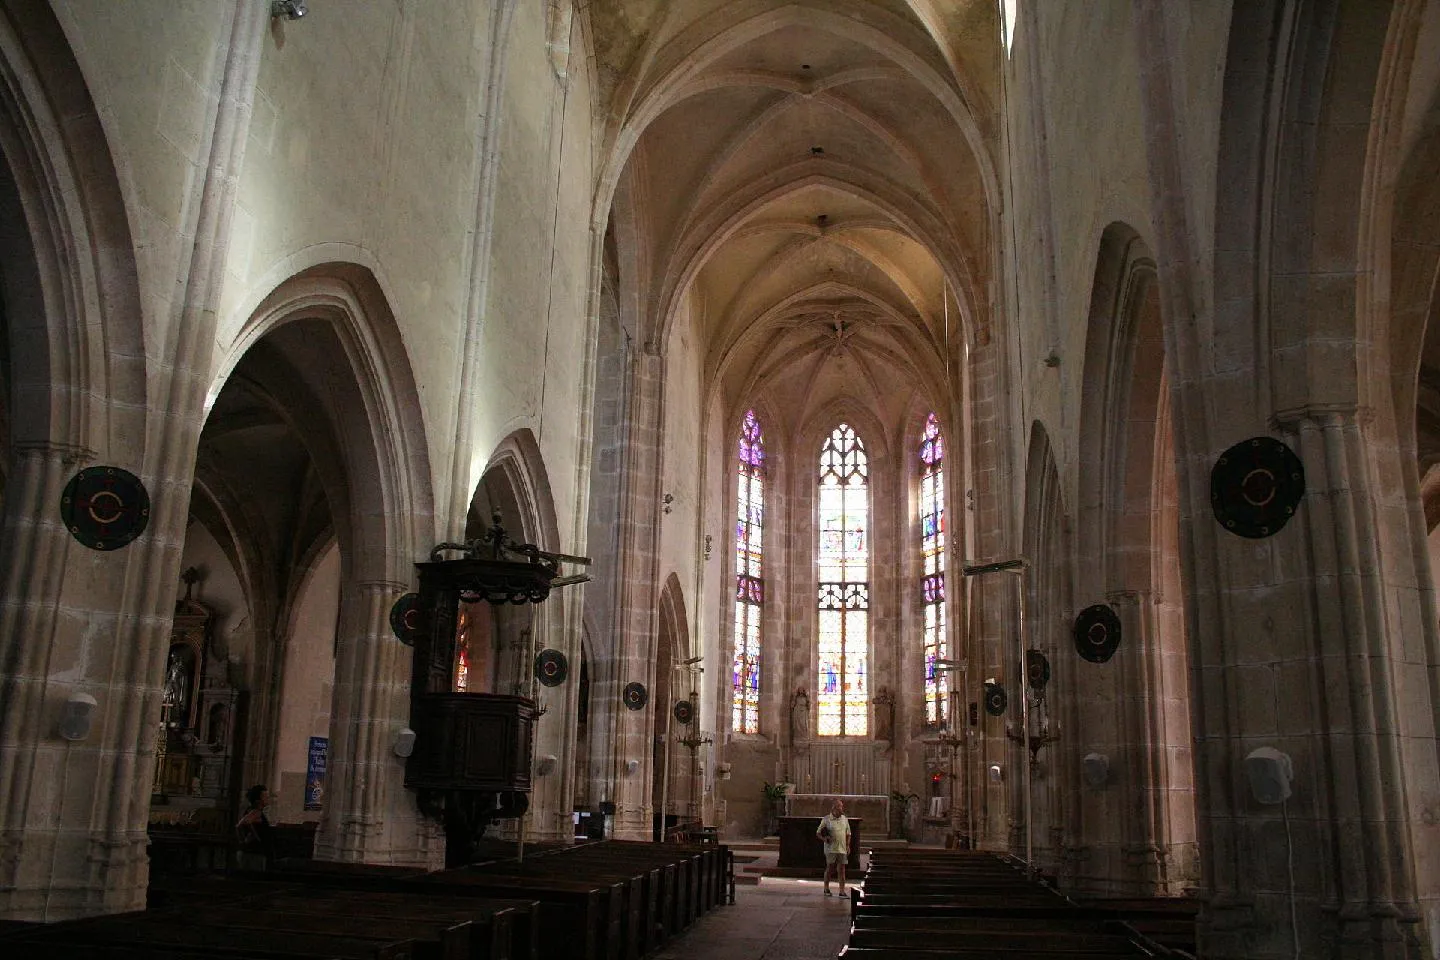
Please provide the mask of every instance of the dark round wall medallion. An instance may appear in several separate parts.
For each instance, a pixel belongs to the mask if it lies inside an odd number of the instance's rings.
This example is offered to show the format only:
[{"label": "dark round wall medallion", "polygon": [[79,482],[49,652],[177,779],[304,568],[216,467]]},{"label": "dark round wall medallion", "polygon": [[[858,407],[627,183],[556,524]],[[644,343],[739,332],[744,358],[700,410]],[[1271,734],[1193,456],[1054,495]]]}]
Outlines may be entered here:
[{"label": "dark round wall medallion", "polygon": [[1220,456],[1212,469],[1211,480],[1212,508],[1218,522],[1227,530],[1239,536],[1256,539],[1276,534],[1288,521],[1303,498],[1305,485],[1303,464],[1295,453],[1284,443],[1271,437],[1259,436],[1235,444]]},{"label": "dark round wall medallion", "polygon": [[564,654],[558,650],[547,648],[537,654],[534,668],[536,678],[543,686],[554,687],[563,684],[568,675],[568,661]]},{"label": "dark round wall medallion", "polygon": [[985,690],[984,699],[985,711],[992,716],[1000,716],[1005,713],[1008,701],[1006,693],[1001,684],[991,682],[984,685]]},{"label": "dark round wall medallion", "polygon": [[1051,671],[1048,659],[1043,652],[1034,649],[1026,651],[1026,675],[1029,686],[1038,690],[1044,689],[1050,679]]},{"label": "dark round wall medallion", "polygon": [[1077,651],[1082,658],[1094,663],[1104,663],[1114,655],[1121,641],[1121,624],[1113,609],[1104,603],[1084,608],[1077,617],[1074,628],[1074,642]]},{"label": "dark round wall medallion", "polygon": [[409,646],[413,646],[421,629],[420,597],[418,593],[412,592],[402,595],[392,606],[389,617],[390,625],[397,639]]},{"label": "dark round wall medallion", "polygon": [[146,528],[150,513],[150,500],[144,485],[135,475],[119,467],[95,466],[81,470],[71,479],[62,492],[61,516],[68,530],[82,545],[96,550],[107,551],[123,547],[138,537]]},{"label": "dark round wall medallion", "polygon": [[692,722],[694,715],[693,707],[689,700],[682,700],[675,703],[673,710],[673,716],[678,723],[687,725]]},{"label": "dark round wall medallion", "polygon": [[631,682],[624,687],[622,694],[622,699],[626,707],[631,710],[638,710],[644,707],[648,701],[648,694],[644,684],[637,682]]}]

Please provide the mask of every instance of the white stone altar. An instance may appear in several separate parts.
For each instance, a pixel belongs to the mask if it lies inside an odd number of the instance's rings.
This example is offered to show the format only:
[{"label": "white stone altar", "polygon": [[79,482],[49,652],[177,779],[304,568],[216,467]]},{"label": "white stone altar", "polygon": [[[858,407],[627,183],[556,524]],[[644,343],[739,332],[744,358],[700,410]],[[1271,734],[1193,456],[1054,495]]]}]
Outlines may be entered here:
[{"label": "white stone altar", "polygon": [[884,837],[888,834],[890,800],[889,796],[830,794],[800,794],[786,795],[786,815],[797,817],[811,816],[820,817],[829,814],[832,800],[839,799],[844,803],[845,814],[849,817],[860,818],[871,825],[868,829],[870,838]]}]

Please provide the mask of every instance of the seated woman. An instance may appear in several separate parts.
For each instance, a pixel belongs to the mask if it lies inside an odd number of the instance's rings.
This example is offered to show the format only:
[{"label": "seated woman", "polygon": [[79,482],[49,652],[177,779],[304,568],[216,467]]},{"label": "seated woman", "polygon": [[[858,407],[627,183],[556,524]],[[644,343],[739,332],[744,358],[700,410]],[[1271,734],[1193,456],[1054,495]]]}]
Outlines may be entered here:
[{"label": "seated woman", "polygon": [[264,809],[270,800],[268,790],[264,784],[256,784],[246,791],[247,809],[236,825],[237,839],[240,845],[237,858],[240,869],[265,871],[274,857],[274,832]]}]

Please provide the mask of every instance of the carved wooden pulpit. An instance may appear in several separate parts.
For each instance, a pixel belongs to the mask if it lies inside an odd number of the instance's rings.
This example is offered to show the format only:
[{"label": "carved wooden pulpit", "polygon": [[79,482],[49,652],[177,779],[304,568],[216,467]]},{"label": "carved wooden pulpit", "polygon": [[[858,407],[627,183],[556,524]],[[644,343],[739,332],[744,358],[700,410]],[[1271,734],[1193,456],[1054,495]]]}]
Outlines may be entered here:
[{"label": "carved wooden pulpit", "polygon": [[[492,528],[480,539],[461,544],[442,543],[432,551],[429,561],[415,564],[419,573],[419,626],[413,649],[410,724],[416,735],[413,751],[406,764],[405,786],[416,790],[422,811],[445,824],[447,867],[470,862],[475,844],[492,821],[522,816],[528,807],[535,722],[538,714],[534,700],[519,696],[469,692],[456,665],[464,654],[457,647],[460,605],[485,601],[491,604],[544,602],[552,588],[589,579],[583,575],[557,577],[560,562],[589,563],[588,559],[544,552],[509,539],[496,513]],[[460,557],[445,559],[446,552],[461,552]]]}]

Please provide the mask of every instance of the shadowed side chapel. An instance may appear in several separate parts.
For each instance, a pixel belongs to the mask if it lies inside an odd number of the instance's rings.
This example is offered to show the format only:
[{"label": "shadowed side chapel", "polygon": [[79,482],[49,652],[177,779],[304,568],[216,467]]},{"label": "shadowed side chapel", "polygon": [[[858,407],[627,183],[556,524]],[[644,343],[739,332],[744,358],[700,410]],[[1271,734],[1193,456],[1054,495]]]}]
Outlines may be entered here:
[{"label": "shadowed side chapel", "polygon": [[[1117,956],[1440,959],[1440,0],[126,0],[0,0],[0,954],[150,958],[670,957]],[[832,897],[817,827],[838,798],[852,824],[848,901]]]}]

